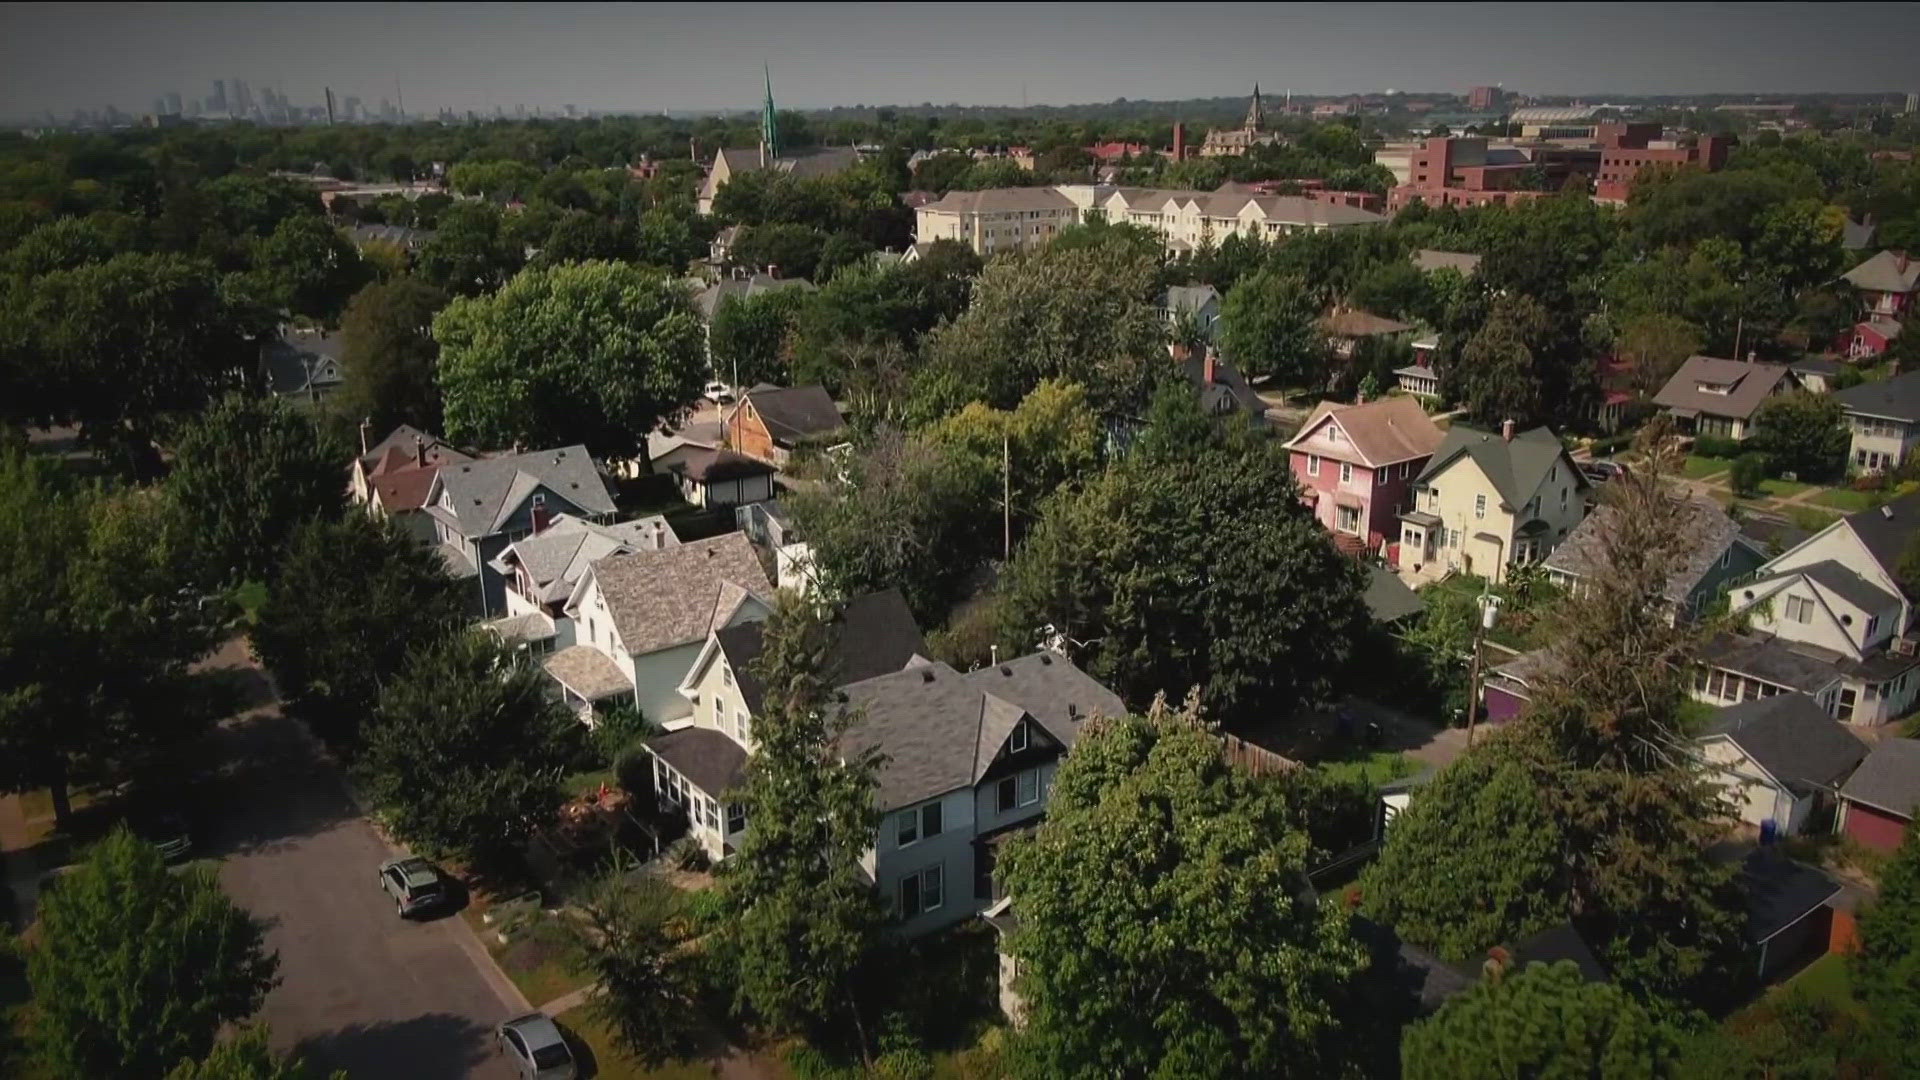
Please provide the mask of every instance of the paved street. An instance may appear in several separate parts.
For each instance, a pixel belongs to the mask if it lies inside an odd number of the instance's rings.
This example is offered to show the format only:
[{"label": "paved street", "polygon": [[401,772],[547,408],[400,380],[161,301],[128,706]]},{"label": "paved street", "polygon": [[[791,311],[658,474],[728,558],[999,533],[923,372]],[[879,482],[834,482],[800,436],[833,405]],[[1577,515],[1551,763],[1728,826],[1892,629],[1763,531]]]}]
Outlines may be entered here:
[{"label": "paved street", "polygon": [[423,923],[402,921],[376,882],[376,866],[389,856],[386,846],[365,820],[358,817],[336,771],[298,725],[269,708],[224,726],[218,737],[231,773],[221,831],[208,838],[206,854],[224,857],[219,877],[234,899],[270,924],[268,944],[280,953],[282,981],[257,1018],[271,1025],[276,1048],[295,1049],[315,1064],[347,1070],[353,1080],[385,1078],[510,1077],[514,1073],[493,1051],[491,1027],[521,1007],[516,990],[470,954],[478,946],[457,915]]}]

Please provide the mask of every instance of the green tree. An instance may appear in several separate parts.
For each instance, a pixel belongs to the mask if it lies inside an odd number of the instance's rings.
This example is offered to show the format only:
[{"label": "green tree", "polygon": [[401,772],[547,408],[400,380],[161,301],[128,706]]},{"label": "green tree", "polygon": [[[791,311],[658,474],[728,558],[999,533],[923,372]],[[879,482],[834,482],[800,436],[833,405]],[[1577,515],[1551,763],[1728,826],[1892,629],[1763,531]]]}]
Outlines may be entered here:
[{"label": "green tree", "polygon": [[871,1051],[855,977],[873,949],[886,919],[881,902],[860,868],[880,821],[874,797],[879,760],[872,751],[849,751],[843,739],[855,718],[835,705],[826,612],[802,596],[783,592],[764,627],[762,652],[752,672],[762,685],[763,712],[754,719],[755,752],[748,760],[744,781],[729,797],[745,808],[749,826],[721,885],[725,915],[720,946],[723,962],[733,970],[737,999],[780,1030],[846,1032],[840,1021],[850,1019],[864,1055]]},{"label": "green tree", "polygon": [[1056,776],[1045,822],[1008,846],[1000,868],[1021,924],[1006,946],[1019,962],[1028,1023],[1019,1048],[1035,1076],[1326,1076],[1339,1030],[1339,1004],[1365,959],[1339,907],[1317,904],[1305,884],[1309,841],[1294,825],[1280,790],[1229,766],[1192,705],[1177,713],[1158,701],[1146,716],[1094,719]]},{"label": "green tree", "polygon": [[1394,928],[1401,938],[1453,962],[1477,959],[1495,945],[1514,944],[1566,920],[1567,912],[1563,833],[1528,769],[1508,759],[1497,746],[1484,746],[1462,757],[1417,791],[1407,808],[1393,819],[1377,862],[1362,876],[1360,893],[1366,912]]},{"label": "green tree", "polygon": [[679,889],[649,874],[615,873],[596,880],[574,906],[580,916],[574,939],[579,965],[601,990],[590,1007],[615,1034],[620,1047],[639,1061],[652,1067],[696,1048],[701,1012],[695,954],[686,946],[687,902]]},{"label": "green tree", "polygon": [[433,236],[420,248],[415,271],[428,283],[457,295],[470,297],[496,290],[517,272],[524,261],[524,248],[506,235],[500,211],[484,203],[465,201],[450,206],[440,215]]},{"label": "green tree", "polygon": [[493,296],[457,298],[434,319],[434,335],[442,350],[438,371],[450,436],[486,445],[552,446],[583,442],[594,457],[645,460],[647,434],[695,402],[708,377],[703,332],[686,286],[658,272],[618,263],[594,262],[525,271]]},{"label": "green tree", "polygon": [[1525,428],[1548,418],[1549,382],[1542,355],[1549,329],[1547,314],[1538,302],[1527,296],[1507,296],[1496,299],[1484,324],[1467,339],[1452,379],[1475,419],[1490,425],[1512,420]]},{"label": "green tree", "polygon": [[792,385],[788,358],[791,352],[789,337],[817,299],[815,294],[798,287],[786,287],[748,296],[724,297],[711,321],[709,347],[714,372],[744,388],[766,381],[778,385]]},{"label": "green tree", "polygon": [[[1090,672],[1134,703],[1200,686],[1207,710],[1229,723],[1270,714],[1275,703],[1320,700],[1332,692],[1367,617],[1361,599],[1365,574],[1358,563],[1336,551],[1325,531],[1301,505],[1284,448],[1256,433],[1224,434],[1199,409],[1184,387],[1173,387],[1155,400],[1156,414],[1129,457],[1079,490],[1067,490],[1044,504],[1039,521],[1002,573],[1003,645],[1026,651],[1048,625],[1072,642],[1086,642],[1082,656]],[[1177,436],[1163,439],[1163,405],[1189,420]]]},{"label": "green tree", "polygon": [[1752,451],[1741,455],[1735,459],[1729,471],[1730,485],[1734,495],[1742,497],[1752,497],[1760,494],[1762,482],[1766,479],[1768,468],[1768,457],[1763,453]]},{"label": "green tree", "polygon": [[223,584],[270,579],[293,531],[310,518],[338,518],[345,506],[340,450],[307,415],[281,399],[229,396],[182,428],[175,443],[176,462],[166,487],[199,535],[210,581]]},{"label": "green tree", "polygon": [[1402,1051],[1403,1071],[1408,1080],[1513,1080],[1535,1077],[1591,1077],[1597,1080],[1644,1080],[1681,1075],[1675,1071],[1679,1046],[1677,1033],[1619,987],[1586,981],[1574,963],[1563,961],[1553,964],[1533,964],[1518,972],[1493,973],[1405,1032]]},{"label": "green tree", "polygon": [[1755,449],[1765,454],[1774,470],[1795,473],[1800,480],[1818,482],[1844,475],[1851,438],[1841,404],[1830,396],[1803,392],[1775,396],[1763,401],[1755,413],[1750,441]]},{"label": "green tree", "polygon": [[1920,838],[1920,827],[1909,824],[1899,848],[1880,874],[1878,898],[1860,919],[1860,949],[1851,964],[1857,993],[1882,1029],[1893,1035],[1902,1075],[1920,1070],[1920,1049],[1910,1036],[1920,1028]]},{"label": "green tree", "polygon": [[68,825],[71,785],[120,783],[200,732],[218,714],[204,678],[191,673],[191,664],[210,651],[223,632],[229,608],[198,590],[192,531],[166,500],[141,490],[109,494],[71,487],[43,460],[0,454],[0,569],[0,599],[11,613],[0,625],[0,790],[15,792],[49,789],[59,825]]},{"label": "green tree", "polygon": [[356,249],[330,222],[317,216],[301,215],[283,220],[270,235],[254,243],[252,277],[261,295],[288,312],[331,323],[337,319],[353,294],[369,282],[374,274]]},{"label": "green tree", "polygon": [[1326,346],[1324,335],[1318,328],[1319,306],[1300,279],[1264,269],[1241,281],[1230,291],[1221,307],[1219,342],[1222,354],[1248,375],[1270,375],[1286,386],[1316,385],[1325,378]]},{"label": "green tree", "polygon": [[976,401],[927,430],[929,439],[970,452],[988,468],[1000,464],[1012,489],[1012,514],[1022,529],[1037,516],[1039,504],[1047,496],[1096,472],[1104,434],[1081,386],[1045,379],[1012,410],[994,410]]},{"label": "green tree", "polygon": [[41,1061],[53,1076],[161,1076],[182,1060],[206,1057],[222,1025],[253,1015],[276,982],[277,958],[264,948],[264,928],[223,895],[210,869],[171,873],[154,848],[121,829],[96,845],[77,869],[61,877],[58,889],[43,895],[37,913],[38,941],[26,954],[34,1011],[33,1038]]},{"label": "green tree", "polygon": [[488,869],[507,865],[527,838],[563,802],[558,782],[579,754],[584,728],[550,693],[548,677],[476,631],[427,644],[411,654],[402,672],[381,691],[378,708],[362,730],[363,748],[354,770],[382,818],[404,839],[432,850],[457,853]]},{"label": "green tree", "polygon": [[[166,1080],[326,1080],[326,1076],[317,1069],[307,1067],[302,1061],[277,1054],[269,1047],[269,1030],[263,1025],[251,1025],[217,1045],[205,1058],[182,1062],[166,1075]],[[330,1080],[346,1080],[347,1073],[343,1070],[331,1075]]]},{"label": "green tree", "polygon": [[396,526],[357,513],[336,520],[313,518],[295,530],[250,637],[253,648],[271,672],[291,708],[337,751],[350,753],[358,747],[360,723],[377,705],[382,688],[399,674],[409,648],[424,648],[460,631],[467,623],[468,595],[448,576],[438,555]]},{"label": "green tree", "polygon": [[615,222],[584,210],[574,210],[564,214],[548,234],[532,262],[536,266],[552,266],[566,263],[602,260],[628,260],[638,254],[631,235],[624,233]]},{"label": "green tree", "polygon": [[415,277],[401,277],[360,290],[349,302],[341,324],[344,346],[341,359],[343,382],[334,405],[348,420],[371,422],[377,434],[405,422],[430,432],[440,430],[442,407],[436,375],[439,347],[432,334],[432,320],[450,299],[445,292]]},{"label": "green tree", "polygon": [[764,269],[784,277],[813,279],[829,234],[801,224],[772,223],[744,226],[733,248],[733,258],[736,263],[759,270]]}]

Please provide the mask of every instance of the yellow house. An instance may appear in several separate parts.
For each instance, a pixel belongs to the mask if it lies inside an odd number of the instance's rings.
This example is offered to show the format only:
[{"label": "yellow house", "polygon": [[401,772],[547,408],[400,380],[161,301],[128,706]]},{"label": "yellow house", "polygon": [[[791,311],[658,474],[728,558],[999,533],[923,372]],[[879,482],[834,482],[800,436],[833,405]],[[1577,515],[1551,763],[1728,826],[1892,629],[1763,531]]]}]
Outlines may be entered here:
[{"label": "yellow house", "polygon": [[1544,426],[1516,434],[1509,420],[1498,434],[1455,425],[1415,480],[1412,509],[1401,514],[1402,532],[1396,565],[1418,580],[1436,579],[1454,571],[1475,573],[1495,582],[1503,581],[1509,566],[1534,564],[1545,558],[1585,516],[1588,485],[1554,433]]}]

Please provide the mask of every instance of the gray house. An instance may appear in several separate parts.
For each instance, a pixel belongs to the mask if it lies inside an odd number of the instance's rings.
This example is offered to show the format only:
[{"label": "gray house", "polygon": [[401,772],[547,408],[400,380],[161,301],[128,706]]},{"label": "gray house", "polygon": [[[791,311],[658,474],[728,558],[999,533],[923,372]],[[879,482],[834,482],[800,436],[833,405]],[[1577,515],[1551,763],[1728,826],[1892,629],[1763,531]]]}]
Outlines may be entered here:
[{"label": "gray house", "polygon": [[[1766,551],[1742,532],[1741,526],[1710,500],[1689,497],[1683,505],[1687,515],[1686,535],[1693,541],[1670,576],[1665,596],[1679,621],[1691,621],[1710,608],[1731,582],[1751,574],[1769,559]],[[1577,588],[1580,581],[1604,571],[1607,539],[1618,518],[1617,510],[1603,503],[1578,525],[1542,564],[1551,578],[1564,587]]]},{"label": "gray house", "polygon": [[262,368],[269,390],[273,395],[304,404],[316,404],[336,390],[344,383],[342,356],[344,346],[343,335],[304,330],[290,330],[263,345]]},{"label": "gray house", "polygon": [[1177,324],[1183,314],[1192,316],[1209,341],[1215,337],[1221,308],[1221,297],[1211,285],[1171,286],[1163,294],[1161,304],[1162,315],[1170,327]]},{"label": "gray house", "polygon": [[506,614],[507,580],[493,562],[509,545],[539,531],[562,513],[599,523],[612,522],[616,509],[607,485],[583,446],[573,446],[451,464],[439,468],[423,503],[423,512],[433,519],[434,539],[450,571],[457,577],[474,580],[475,612],[485,618]]},{"label": "gray house", "polygon": [[1851,437],[1849,458],[1852,467],[1859,472],[1876,473],[1898,468],[1920,447],[1920,372],[1909,372],[1884,381],[1861,383],[1832,395],[1842,406]]}]

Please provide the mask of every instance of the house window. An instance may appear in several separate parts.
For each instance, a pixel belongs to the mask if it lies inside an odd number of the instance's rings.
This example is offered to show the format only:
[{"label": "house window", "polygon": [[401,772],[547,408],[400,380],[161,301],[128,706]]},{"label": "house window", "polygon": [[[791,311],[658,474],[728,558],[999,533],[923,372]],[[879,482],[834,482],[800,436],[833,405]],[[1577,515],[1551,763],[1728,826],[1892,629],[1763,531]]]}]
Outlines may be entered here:
[{"label": "house window", "polygon": [[736,718],[737,730],[735,734],[736,740],[743,744],[751,739],[751,722],[749,714],[743,709],[736,711]]},{"label": "house window", "polygon": [[1008,744],[1009,753],[1019,753],[1028,749],[1030,744],[1030,736],[1025,721],[1017,723],[1009,737]]},{"label": "house window", "polygon": [[1785,610],[1786,616],[1789,620],[1803,624],[1811,621],[1812,602],[1808,598],[1797,596],[1787,596]]},{"label": "house window", "polygon": [[1000,813],[1032,805],[1039,800],[1039,775],[1037,770],[1031,770],[1004,778],[997,785],[997,808]]},{"label": "house window", "polygon": [[899,846],[904,847],[923,839],[939,835],[942,830],[942,804],[937,801],[917,808],[904,811],[896,816],[897,839]]},{"label": "house window", "polygon": [[1410,474],[1410,468],[1411,462],[1400,462],[1399,471],[1399,478],[1404,480],[1408,478]]},{"label": "house window", "polygon": [[1337,527],[1339,531],[1353,534],[1357,534],[1359,530],[1360,518],[1359,509],[1343,505],[1337,508]]},{"label": "house window", "polygon": [[1476,519],[1485,518],[1487,500],[1485,494],[1477,494],[1475,498],[1474,511]]},{"label": "house window", "polygon": [[899,884],[899,905],[902,918],[911,918],[922,913],[938,910],[944,902],[943,866],[935,865],[901,877]]},{"label": "house window", "polygon": [[1852,687],[1843,687],[1840,692],[1837,701],[1836,718],[1845,721],[1852,720],[1857,700],[1857,691]]},{"label": "house window", "polygon": [[1871,641],[1876,634],[1878,621],[1878,616],[1870,616],[1867,621],[1864,632],[1863,641]]},{"label": "house window", "polygon": [[731,835],[744,831],[747,819],[747,809],[743,803],[732,803],[727,805],[725,810],[726,826],[726,834]]},{"label": "house window", "polygon": [[721,669],[722,673],[723,685],[729,687],[733,687],[733,679],[729,666],[723,664]]},{"label": "house window", "polygon": [[1352,479],[1352,464],[1347,462],[1342,462],[1340,468],[1340,483],[1345,484],[1350,483]]},{"label": "house window", "polygon": [[1321,459],[1318,454],[1308,454],[1306,471],[1309,476],[1319,476]]}]

